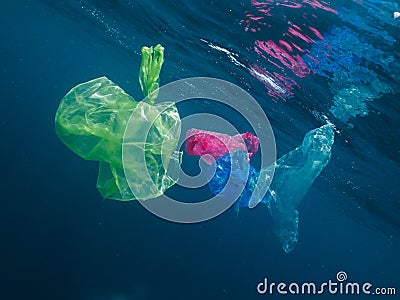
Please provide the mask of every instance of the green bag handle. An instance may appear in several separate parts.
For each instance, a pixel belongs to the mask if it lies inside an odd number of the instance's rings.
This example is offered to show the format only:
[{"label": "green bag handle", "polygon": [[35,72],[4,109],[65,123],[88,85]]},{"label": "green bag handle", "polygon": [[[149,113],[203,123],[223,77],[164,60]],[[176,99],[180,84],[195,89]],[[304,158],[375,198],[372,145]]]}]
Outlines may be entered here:
[{"label": "green bag handle", "polygon": [[164,61],[164,48],[159,44],[154,47],[142,47],[142,59],[140,68],[139,73],[139,82],[143,93],[146,98],[144,101],[150,104],[150,105],[154,105],[154,100],[158,97],[159,79],[160,72]]}]

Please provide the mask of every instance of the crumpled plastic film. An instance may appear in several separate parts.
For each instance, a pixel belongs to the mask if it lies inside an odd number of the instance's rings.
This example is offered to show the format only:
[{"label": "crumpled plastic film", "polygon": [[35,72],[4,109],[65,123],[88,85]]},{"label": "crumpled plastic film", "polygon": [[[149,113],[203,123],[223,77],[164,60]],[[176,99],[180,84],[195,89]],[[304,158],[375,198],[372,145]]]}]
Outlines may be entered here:
[{"label": "crumpled plastic film", "polygon": [[[229,152],[216,160],[214,168],[210,167],[206,172],[209,188],[214,195],[218,194],[230,200],[234,195],[237,199],[234,207],[238,213],[239,207],[253,207],[251,201],[253,197],[258,202],[266,205],[273,219],[276,235],[280,242],[284,251],[288,253],[294,249],[298,240],[298,233],[299,215],[297,208],[315,180],[330,161],[332,146],[334,142],[334,131],[332,126],[328,124],[310,131],[305,135],[302,144],[277,160],[275,164],[257,171],[247,161],[247,152],[240,149]],[[272,182],[267,193],[265,195],[257,184],[259,177],[267,177],[263,182]],[[274,178],[270,178],[271,168],[275,168]],[[231,185],[227,186],[228,179],[232,181]]]},{"label": "crumpled plastic film", "polygon": [[138,104],[131,117],[131,121],[127,127],[123,144],[123,153],[125,174],[132,192],[136,199],[144,200],[154,198],[163,194],[163,192],[175,183],[178,179],[179,169],[175,167],[181,163],[181,153],[176,151],[181,129],[181,121],[175,104],[164,102],[158,105],[150,105],[144,101]]},{"label": "crumpled plastic film", "polygon": [[214,160],[210,157],[202,155],[208,154],[212,156],[215,160],[229,152],[238,149],[246,151],[247,161],[248,161],[255,155],[258,150],[259,143],[259,139],[255,136],[247,132],[242,134],[238,134],[234,136],[230,136],[226,134],[202,130],[192,128],[186,132],[186,152],[192,155],[202,156],[202,158],[207,164],[212,164]]},{"label": "crumpled plastic film", "polygon": [[[142,47],[142,61],[139,73],[141,87],[146,100],[139,103],[109,79],[102,77],[77,85],[66,94],[61,101],[55,117],[55,129],[57,134],[66,146],[83,159],[100,161],[97,187],[102,196],[106,198],[119,200],[150,199],[160,195],[177,181],[177,170],[181,160],[181,153],[176,151],[180,132],[181,121],[176,106],[172,103],[153,104],[158,93],[159,75],[163,61],[164,48],[160,44],[155,47]],[[126,156],[132,155],[132,160],[122,160],[122,145],[125,140],[135,145],[127,146]],[[129,129],[128,136],[124,139],[124,135],[127,125]],[[127,178],[126,173],[139,175]],[[168,172],[170,163],[173,172]],[[139,161],[138,157],[143,157],[143,161]],[[132,135],[139,133],[136,138]],[[148,173],[147,177],[141,176]]]},{"label": "crumpled plastic film", "polygon": [[[258,180],[259,174],[247,161],[247,152],[240,150],[235,150],[230,153],[228,153],[219,158],[214,162],[215,168],[209,168],[207,171],[207,176],[210,180],[208,184],[210,191],[215,195],[219,194],[223,191],[224,197],[228,197],[231,195],[239,195],[239,191],[233,190],[236,188],[238,189],[243,188],[236,203],[236,209],[243,207],[249,207],[249,203],[256,184]],[[232,176],[233,183],[229,189],[225,188],[229,177]],[[210,173],[215,170],[213,174]]]}]

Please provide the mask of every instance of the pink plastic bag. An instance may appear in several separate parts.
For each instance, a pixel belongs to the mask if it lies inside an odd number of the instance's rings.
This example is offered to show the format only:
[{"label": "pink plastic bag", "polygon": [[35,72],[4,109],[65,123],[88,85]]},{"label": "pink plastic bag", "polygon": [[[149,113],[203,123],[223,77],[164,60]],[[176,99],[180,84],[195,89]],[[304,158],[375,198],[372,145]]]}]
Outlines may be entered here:
[{"label": "pink plastic bag", "polygon": [[214,160],[208,156],[203,156],[207,154],[211,155],[215,160],[229,152],[231,152],[236,149],[247,151],[247,162],[258,151],[259,139],[255,136],[247,132],[245,133],[232,136],[225,134],[201,130],[192,128],[186,132],[186,152],[192,155],[201,156],[204,161],[209,164],[212,164]]}]

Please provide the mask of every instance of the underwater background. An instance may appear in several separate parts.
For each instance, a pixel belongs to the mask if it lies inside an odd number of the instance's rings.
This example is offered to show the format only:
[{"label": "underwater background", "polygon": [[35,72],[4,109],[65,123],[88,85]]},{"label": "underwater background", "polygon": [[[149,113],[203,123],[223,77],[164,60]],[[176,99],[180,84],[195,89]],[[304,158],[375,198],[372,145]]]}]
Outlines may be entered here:
[{"label": "underwater background", "polygon": [[[0,10],[1,42],[0,48],[2,161],[0,225],[1,231],[0,298],[5,299],[237,299],[280,298],[284,295],[258,295],[256,287],[264,278],[276,282],[324,282],[335,279],[338,272],[345,271],[350,282],[369,282],[378,287],[397,287],[397,296],[385,296],[396,300],[400,291],[400,62],[400,18],[394,20],[393,13],[400,10],[399,1],[356,0],[326,1],[309,0],[275,1],[37,1],[6,1]],[[257,100],[267,115],[274,131],[278,158],[299,145],[305,133],[328,122],[334,125],[336,132],[331,161],[316,180],[300,206],[299,243],[291,254],[284,253],[273,231],[271,218],[265,208],[242,209],[237,217],[232,208],[213,220],[196,224],[177,224],[163,220],[151,214],[138,203],[103,200],[95,187],[98,163],[82,160],[65,147],[54,132],[54,117],[60,100],[74,85],[105,75],[138,100],[141,94],[137,78],[140,61],[140,48],[158,44],[165,46],[165,61],[161,74],[161,85],[186,77],[205,76],[223,79],[244,88]],[[182,116],[204,111],[224,116],[224,110],[205,101],[197,101],[179,108]],[[183,200],[189,196],[192,202],[205,196],[195,192],[188,194],[176,187],[167,192]],[[188,172],[197,173],[197,159],[184,154],[183,163]],[[326,294],[317,296],[288,296],[294,299],[350,297]],[[240,131],[252,130],[245,124],[227,115]]]}]

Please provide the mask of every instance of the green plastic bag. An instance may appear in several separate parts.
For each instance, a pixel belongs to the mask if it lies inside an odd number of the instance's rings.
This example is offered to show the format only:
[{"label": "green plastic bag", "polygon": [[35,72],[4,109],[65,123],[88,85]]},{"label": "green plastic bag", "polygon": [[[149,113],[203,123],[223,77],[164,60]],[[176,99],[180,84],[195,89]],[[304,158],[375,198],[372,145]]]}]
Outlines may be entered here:
[{"label": "green plastic bag", "polygon": [[[63,98],[56,113],[55,122],[56,133],[66,146],[82,158],[100,162],[97,184],[97,188],[104,198],[119,200],[151,199],[161,195],[170,187],[177,182],[177,175],[181,159],[181,153],[176,151],[181,128],[181,123],[177,108],[174,103],[153,104],[158,95],[159,75],[163,61],[163,53],[164,49],[160,44],[153,48],[142,47],[142,61],[139,73],[139,80],[145,99],[142,103],[136,101],[113,82],[105,77],[101,77],[78,85],[71,89]],[[124,139],[125,129],[127,133]]]}]

